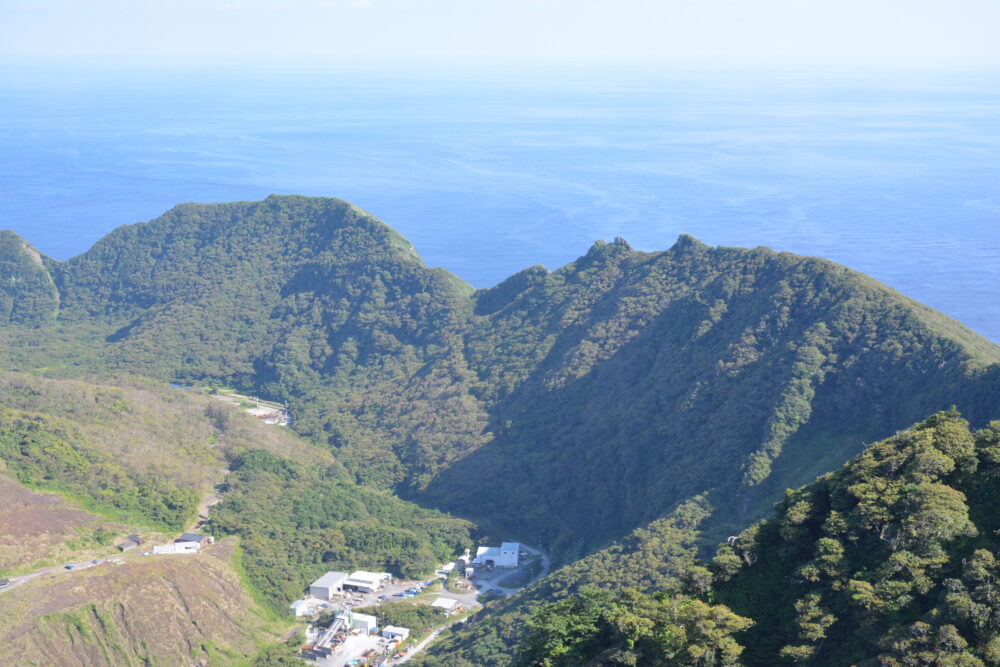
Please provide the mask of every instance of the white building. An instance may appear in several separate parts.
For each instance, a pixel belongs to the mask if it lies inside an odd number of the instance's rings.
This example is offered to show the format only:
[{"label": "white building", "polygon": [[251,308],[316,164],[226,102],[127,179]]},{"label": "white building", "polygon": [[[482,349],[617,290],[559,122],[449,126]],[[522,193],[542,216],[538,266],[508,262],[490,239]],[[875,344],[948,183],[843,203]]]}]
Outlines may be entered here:
[{"label": "white building", "polygon": [[351,629],[359,629],[364,632],[369,633],[377,627],[377,621],[376,617],[367,614],[353,613],[351,616]]},{"label": "white building", "polygon": [[314,597],[326,600],[332,599],[336,593],[342,592],[344,584],[348,576],[346,573],[336,572],[328,572],[312,583],[309,588],[309,594]]},{"label": "white building", "polygon": [[290,605],[290,609],[296,617],[306,616],[312,614],[314,609],[311,602],[306,600],[297,600]]},{"label": "white building", "polygon": [[201,544],[196,542],[180,542],[165,545],[153,546],[153,555],[178,554],[192,554],[200,552]]},{"label": "white building", "polygon": [[431,607],[443,609],[447,612],[453,611],[458,604],[458,600],[443,597],[439,597],[431,603]]},{"label": "white building", "polygon": [[517,567],[519,563],[519,558],[520,544],[516,542],[502,542],[500,549],[500,562],[496,563],[498,567]]},{"label": "white building", "polygon": [[391,579],[391,575],[387,573],[375,573],[364,571],[355,571],[343,581],[343,588],[349,590],[354,590],[366,593],[370,593],[378,590],[382,582],[386,580]]},{"label": "white building", "polygon": [[515,542],[503,542],[500,547],[488,547],[482,546],[477,549],[476,556],[472,563],[476,565],[490,566],[497,567],[508,568],[517,567],[519,562],[519,556],[520,544]]},{"label": "white building", "polygon": [[408,638],[410,631],[408,628],[388,625],[381,630],[381,636],[391,639],[395,639],[404,640]]}]

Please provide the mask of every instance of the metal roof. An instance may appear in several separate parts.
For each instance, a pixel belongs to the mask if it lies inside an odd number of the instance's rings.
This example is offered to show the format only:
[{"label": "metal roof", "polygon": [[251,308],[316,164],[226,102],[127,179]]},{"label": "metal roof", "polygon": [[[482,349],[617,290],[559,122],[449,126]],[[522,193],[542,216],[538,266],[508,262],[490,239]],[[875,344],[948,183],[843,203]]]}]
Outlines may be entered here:
[{"label": "metal roof", "polygon": [[318,587],[334,587],[341,583],[348,576],[346,573],[338,572],[328,572],[322,576],[311,584],[311,586]]}]

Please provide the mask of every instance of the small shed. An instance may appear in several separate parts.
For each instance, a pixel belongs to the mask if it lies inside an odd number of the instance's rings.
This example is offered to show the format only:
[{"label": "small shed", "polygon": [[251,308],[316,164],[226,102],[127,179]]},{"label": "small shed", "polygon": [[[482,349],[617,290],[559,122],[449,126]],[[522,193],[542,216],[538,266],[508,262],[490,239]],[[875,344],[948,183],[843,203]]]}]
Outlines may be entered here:
[{"label": "small shed", "polygon": [[311,603],[306,600],[297,600],[290,605],[290,609],[296,617],[306,616],[312,613]]},{"label": "small shed", "polygon": [[439,608],[449,612],[454,610],[458,604],[458,600],[443,597],[439,597],[431,603],[431,607]]},{"label": "small shed", "polygon": [[138,546],[138,543],[130,539],[128,539],[117,545],[117,547],[121,552],[125,552],[133,549]]},{"label": "small shed", "polygon": [[397,639],[404,640],[408,638],[410,631],[408,628],[388,625],[381,630],[381,636],[391,639]]},{"label": "small shed", "polygon": [[519,563],[519,558],[520,544],[516,542],[503,542],[499,550],[500,554],[496,564],[499,567],[517,567]]},{"label": "small shed", "polygon": [[354,613],[351,617],[351,629],[359,629],[368,633],[377,628],[377,620],[375,616],[358,613]]}]

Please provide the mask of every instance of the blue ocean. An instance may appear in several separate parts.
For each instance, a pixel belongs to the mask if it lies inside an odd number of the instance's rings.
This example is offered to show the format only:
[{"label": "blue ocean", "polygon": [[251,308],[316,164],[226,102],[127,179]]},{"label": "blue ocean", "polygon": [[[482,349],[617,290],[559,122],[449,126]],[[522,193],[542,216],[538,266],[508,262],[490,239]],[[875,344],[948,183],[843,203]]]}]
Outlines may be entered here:
[{"label": "blue ocean", "polygon": [[684,232],[713,245],[772,248],[828,258],[858,269],[1000,342],[1000,78],[995,74],[676,73],[652,70],[494,71],[418,69],[409,72],[258,65],[201,70],[179,68],[55,68],[21,64],[0,71],[0,227],[14,229],[50,257],[69,259],[118,225],[151,219],[178,203],[260,199],[273,192],[343,197],[374,214],[408,237],[429,265],[445,267],[479,288],[489,286],[524,267],[540,263],[554,269],[584,253],[594,240],[622,236],[640,250],[666,249]]}]

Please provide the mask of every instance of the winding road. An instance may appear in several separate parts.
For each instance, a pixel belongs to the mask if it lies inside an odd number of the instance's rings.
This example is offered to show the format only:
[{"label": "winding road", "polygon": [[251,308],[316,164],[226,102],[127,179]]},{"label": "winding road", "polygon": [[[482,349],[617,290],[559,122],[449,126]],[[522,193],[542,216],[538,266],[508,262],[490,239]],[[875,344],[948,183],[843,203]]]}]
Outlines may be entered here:
[{"label": "winding road", "polygon": [[[521,543],[521,548],[531,554],[541,556],[542,566],[540,573],[524,586],[516,588],[507,588],[492,584],[488,584],[481,589],[465,594],[454,593],[446,589],[441,592],[440,597],[455,599],[468,608],[478,603],[478,595],[491,591],[497,591],[505,595],[512,595],[534,584],[547,575],[550,569],[550,557],[544,551]],[[424,650],[431,643],[445,630],[451,627],[461,619],[457,619],[435,630],[420,642],[409,650],[405,656],[396,661],[388,661],[386,665],[399,665],[404,664]]]}]

